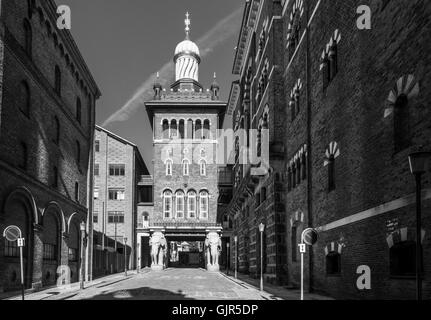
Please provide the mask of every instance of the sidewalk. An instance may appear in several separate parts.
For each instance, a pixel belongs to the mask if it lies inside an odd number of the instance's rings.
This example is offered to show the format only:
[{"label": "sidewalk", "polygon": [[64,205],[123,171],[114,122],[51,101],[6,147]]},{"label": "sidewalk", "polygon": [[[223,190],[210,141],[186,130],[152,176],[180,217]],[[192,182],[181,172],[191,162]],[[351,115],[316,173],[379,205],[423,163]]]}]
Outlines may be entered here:
[{"label": "sidewalk", "polygon": [[[81,292],[80,287],[80,283],[76,282],[71,284],[67,286],[58,287],[56,286],[45,288],[41,291],[36,292],[31,289],[25,291],[25,300],[44,300],[53,297],[57,299],[65,299],[73,296]],[[137,275],[136,270],[129,270],[127,278],[125,277],[124,272],[110,275],[103,277],[92,280],[94,281],[84,283],[84,290],[85,290],[104,283],[108,284],[116,281],[122,279],[128,279],[132,277]],[[13,292],[9,292],[0,294],[0,300],[21,300],[22,298],[20,290]],[[140,273],[146,273],[147,271],[141,269]]]},{"label": "sidewalk", "polygon": [[[288,289],[281,286],[277,286],[266,283],[264,283],[264,291],[271,294],[276,297],[280,298],[283,300],[300,300],[300,289]],[[237,279],[235,279],[231,271],[228,276],[225,271],[221,272],[222,275],[239,284],[242,282],[246,283],[254,287],[259,290],[260,288],[260,279],[254,279],[246,275],[238,273],[237,275]],[[312,293],[304,292],[304,300],[335,300],[330,297]]]}]

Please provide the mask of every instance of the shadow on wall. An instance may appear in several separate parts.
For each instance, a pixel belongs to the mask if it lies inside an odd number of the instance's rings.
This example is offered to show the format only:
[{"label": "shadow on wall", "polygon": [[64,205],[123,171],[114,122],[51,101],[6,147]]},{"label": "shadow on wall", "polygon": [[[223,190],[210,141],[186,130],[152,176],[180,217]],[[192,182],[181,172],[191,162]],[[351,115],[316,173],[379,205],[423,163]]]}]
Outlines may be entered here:
[{"label": "shadow on wall", "polygon": [[143,287],[141,288],[132,289],[126,290],[118,290],[113,292],[109,292],[105,291],[101,294],[90,298],[86,298],[86,300],[194,300],[194,299],[186,297],[180,289],[177,293],[165,290],[156,289],[147,287]]}]

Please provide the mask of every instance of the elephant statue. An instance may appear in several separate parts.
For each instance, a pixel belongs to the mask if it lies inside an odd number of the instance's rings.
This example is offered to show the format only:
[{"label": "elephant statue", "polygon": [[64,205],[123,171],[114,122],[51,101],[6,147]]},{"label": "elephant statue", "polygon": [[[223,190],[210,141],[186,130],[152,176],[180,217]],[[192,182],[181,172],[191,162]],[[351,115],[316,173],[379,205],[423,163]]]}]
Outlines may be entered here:
[{"label": "elephant statue", "polygon": [[151,236],[149,243],[151,247],[151,251],[152,267],[156,266],[163,267],[164,265],[164,259],[167,242],[163,234],[155,233]]},{"label": "elephant statue", "polygon": [[206,251],[207,261],[207,265],[211,266],[212,267],[218,267],[219,265],[219,257],[222,245],[222,243],[221,239],[217,233],[209,233],[205,241]]}]

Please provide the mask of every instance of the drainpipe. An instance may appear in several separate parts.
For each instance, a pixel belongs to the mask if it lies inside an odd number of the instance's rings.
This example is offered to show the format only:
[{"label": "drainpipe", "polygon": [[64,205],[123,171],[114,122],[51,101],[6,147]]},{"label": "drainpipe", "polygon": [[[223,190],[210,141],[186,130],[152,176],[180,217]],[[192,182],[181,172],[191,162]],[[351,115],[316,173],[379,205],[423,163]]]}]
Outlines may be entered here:
[{"label": "drainpipe", "polygon": [[[313,221],[312,190],[312,161],[311,146],[312,142],[311,129],[311,121],[312,117],[311,112],[311,86],[310,49],[309,29],[310,5],[310,1],[306,1],[306,16],[305,14],[306,22],[306,36],[305,40],[306,44],[306,94],[307,116],[307,213],[308,227],[312,228],[314,223]],[[312,247],[308,250],[309,260],[309,292],[313,292],[313,275],[314,255]]]}]

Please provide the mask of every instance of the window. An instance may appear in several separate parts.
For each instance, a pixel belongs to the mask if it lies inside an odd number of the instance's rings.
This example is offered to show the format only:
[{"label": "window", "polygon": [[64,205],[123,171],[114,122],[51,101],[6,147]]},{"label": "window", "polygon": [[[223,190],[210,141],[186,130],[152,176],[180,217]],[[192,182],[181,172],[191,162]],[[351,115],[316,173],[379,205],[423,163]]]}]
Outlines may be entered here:
[{"label": "window", "polygon": [[195,135],[194,135],[196,139],[202,139],[202,124],[201,120],[196,120],[195,127]]},{"label": "window", "polygon": [[98,215],[99,215],[98,211],[93,211],[93,223],[96,223],[97,225],[98,221]]},{"label": "window", "polygon": [[328,192],[330,192],[334,190],[335,188],[335,159],[333,155],[331,155],[328,161]]},{"label": "window", "polygon": [[4,256],[7,257],[19,257],[19,249],[16,241],[11,242],[6,239],[5,238],[5,243]]},{"label": "window", "polygon": [[205,176],[207,175],[206,170],[206,164],[205,160],[201,160],[200,163],[200,174],[201,176]]},{"label": "window", "polygon": [[125,200],[125,190],[123,189],[109,189],[108,192],[109,196],[109,200],[119,201],[121,200]]},{"label": "window", "polygon": [[333,81],[331,80],[334,79],[338,71],[338,67],[337,50],[337,44],[335,43],[330,47],[329,56],[329,81]]},{"label": "window", "polygon": [[[416,275],[416,243],[413,241],[405,241],[394,244],[390,249],[390,276],[402,276],[407,277]],[[423,272],[423,264],[421,267]]]},{"label": "window", "polygon": [[261,193],[262,203],[267,200],[267,191],[265,187],[263,189],[262,187]]},{"label": "window", "polygon": [[55,84],[54,88],[56,93],[59,95],[61,95],[61,73],[60,69],[58,65],[56,65],[55,68]]},{"label": "window", "polygon": [[172,215],[172,192],[170,191],[165,191],[163,194],[163,206],[164,218],[170,218]]},{"label": "window", "polygon": [[205,219],[209,218],[208,217],[208,211],[209,207],[208,198],[208,193],[205,191],[204,191],[200,193],[199,202],[200,200],[200,218]]},{"label": "window", "polygon": [[81,149],[79,141],[76,141],[76,162],[79,170],[80,167],[81,155]]},{"label": "window", "polygon": [[188,193],[188,214],[189,218],[196,218],[196,193],[193,191],[192,191]]},{"label": "window", "polygon": [[118,224],[116,223],[123,224],[124,222],[124,212],[116,211],[109,211],[108,214],[108,223],[113,224]]},{"label": "window", "polygon": [[297,250],[298,246],[297,239],[297,227],[295,226],[293,226],[291,230],[291,246],[292,262],[297,262]]},{"label": "window", "polygon": [[27,168],[28,154],[28,150],[27,145],[23,142],[22,141],[20,145],[21,149],[20,160],[19,164],[19,168],[23,169],[21,170],[26,170]]},{"label": "window", "polygon": [[190,163],[188,159],[184,159],[183,162],[183,175],[185,176],[189,176],[189,167]]},{"label": "window", "polygon": [[172,160],[168,159],[166,162],[166,175],[168,176],[172,176]]},{"label": "window", "polygon": [[30,88],[27,82],[26,81],[22,81],[20,85],[20,97],[19,95],[20,100],[19,107],[23,114],[27,116],[28,117],[30,116],[31,100]]},{"label": "window", "polygon": [[75,184],[75,201],[78,202],[79,202],[79,184],[77,181]]},{"label": "window", "polygon": [[95,152],[100,152],[100,140],[96,140],[95,143]]},{"label": "window", "polygon": [[163,129],[163,139],[169,139],[169,121],[167,120],[163,120],[162,131]]},{"label": "window", "polygon": [[307,178],[307,158],[305,152],[304,152],[301,157],[301,161],[302,165],[301,164],[302,172],[302,180],[306,180]]},{"label": "window", "polygon": [[53,244],[48,244],[44,243],[43,246],[43,259],[45,260],[49,260],[51,261],[56,260],[56,246]]},{"label": "window", "polygon": [[209,120],[205,120],[204,122],[203,131],[203,139],[209,139],[210,137],[210,122]]},{"label": "window", "polygon": [[185,137],[185,122],[184,120],[180,120],[179,123],[179,133],[180,139],[184,139]]},{"label": "window", "polygon": [[60,122],[57,116],[54,116],[54,121],[53,119],[54,125],[54,130],[55,134],[54,138],[54,142],[58,145],[60,144]]},{"label": "window", "polygon": [[123,164],[110,164],[109,167],[109,175],[112,176],[125,176],[125,165]]},{"label": "window", "polygon": [[180,191],[176,193],[176,214],[177,218],[184,218],[184,193],[181,191]]},{"label": "window", "polygon": [[99,198],[99,194],[100,188],[98,187],[94,187],[94,200],[98,200]]},{"label": "window", "polygon": [[97,164],[94,164],[94,176],[99,176],[100,174],[100,169],[99,164],[95,163]]},{"label": "window", "polygon": [[78,260],[78,250],[74,248],[69,248],[68,253],[68,260],[71,262],[77,262]]},{"label": "window", "polygon": [[77,98],[76,105],[76,119],[79,124],[81,124],[82,120],[82,107],[80,98]]},{"label": "window", "polygon": [[54,166],[53,171],[52,184],[50,185],[54,188],[58,188],[58,169],[59,168],[55,167]]},{"label": "window", "polygon": [[30,22],[26,19],[24,21],[24,31],[25,41],[24,48],[29,57],[31,57],[32,53],[32,30]]},{"label": "window", "polygon": [[339,275],[341,272],[341,255],[337,252],[330,252],[326,257],[326,269],[327,275]]},{"label": "window", "polygon": [[170,133],[170,138],[172,139],[177,138],[178,134],[178,129],[177,122],[176,120],[172,120],[171,122]]},{"label": "window", "polygon": [[395,152],[399,152],[406,148],[410,145],[410,129],[409,118],[410,120],[408,98],[405,94],[401,94],[398,98],[395,103],[394,108],[394,138]]}]

